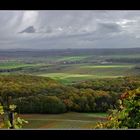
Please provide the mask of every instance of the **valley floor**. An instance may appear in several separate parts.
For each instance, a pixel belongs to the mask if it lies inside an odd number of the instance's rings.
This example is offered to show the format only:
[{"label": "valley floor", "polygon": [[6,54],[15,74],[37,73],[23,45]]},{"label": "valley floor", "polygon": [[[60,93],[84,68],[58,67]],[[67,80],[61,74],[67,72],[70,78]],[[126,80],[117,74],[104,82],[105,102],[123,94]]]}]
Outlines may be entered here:
[{"label": "valley floor", "polygon": [[24,129],[61,129],[93,129],[97,122],[101,121],[105,121],[106,119],[107,114],[105,113],[84,113],[68,112],[70,113],[58,114],[25,114],[19,115],[23,118],[28,121],[28,125],[27,123],[23,128]]}]

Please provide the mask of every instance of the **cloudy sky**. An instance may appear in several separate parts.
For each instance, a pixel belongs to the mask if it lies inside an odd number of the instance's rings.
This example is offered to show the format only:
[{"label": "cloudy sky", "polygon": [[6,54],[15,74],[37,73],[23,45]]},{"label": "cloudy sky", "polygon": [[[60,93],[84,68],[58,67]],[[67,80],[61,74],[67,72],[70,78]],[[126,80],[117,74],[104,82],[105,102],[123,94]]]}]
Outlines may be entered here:
[{"label": "cloudy sky", "polygon": [[0,49],[25,48],[45,49],[56,48],[109,48],[140,47],[140,11],[122,11],[116,10],[118,11],[112,10],[114,11],[108,10],[89,10],[91,11],[86,10],[80,11],[82,10],[70,10],[72,11],[64,10],[42,10],[40,11],[0,11]]}]

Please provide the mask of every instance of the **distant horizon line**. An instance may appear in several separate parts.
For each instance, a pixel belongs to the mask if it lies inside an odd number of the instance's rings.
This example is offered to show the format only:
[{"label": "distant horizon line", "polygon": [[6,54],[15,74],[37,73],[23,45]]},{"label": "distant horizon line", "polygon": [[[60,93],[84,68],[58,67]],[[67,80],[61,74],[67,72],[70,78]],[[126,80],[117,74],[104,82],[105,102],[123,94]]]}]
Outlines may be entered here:
[{"label": "distant horizon line", "polygon": [[47,49],[41,48],[43,49],[39,48],[13,48],[7,49],[9,48],[5,49],[7,48],[0,49],[0,51],[6,51],[4,50],[9,51],[7,50],[11,51],[14,50],[12,51],[17,50],[72,50],[85,49],[140,49],[140,47],[133,47],[135,48],[131,47],[125,47],[121,48],[123,47],[117,48],[107,48],[101,47],[103,48],[45,48]]}]

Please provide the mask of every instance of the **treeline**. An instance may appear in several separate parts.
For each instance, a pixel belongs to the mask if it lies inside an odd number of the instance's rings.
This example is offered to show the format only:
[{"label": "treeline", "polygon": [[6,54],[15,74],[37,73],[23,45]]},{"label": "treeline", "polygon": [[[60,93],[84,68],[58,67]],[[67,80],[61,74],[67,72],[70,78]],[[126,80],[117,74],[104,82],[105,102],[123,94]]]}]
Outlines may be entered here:
[{"label": "treeline", "polygon": [[19,113],[63,113],[68,111],[85,112],[105,112],[109,109],[114,109],[117,105],[116,101],[120,97],[123,92],[136,89],[140,86],[140,77],[128,77],[112,79],[102,79],[89,81],[85,81],[80,83],[74,84],[70,86],[63,85],[49,78],[27,75],[9,75],[5,76],[0,76],[0,89],[1,103],[3,103],[3,105],[6,100],[6,97],[11,96],[12,98],[12,102],[17,105],[17,110],[15,110]]},{"label": "treeline", "polygon": [[68,111],[85,112],[104,112],[108,110],[109,108],[113,108],[116,101],[117,95],[113,94],[115,95],[112,95],[106,92],[102,91],[83,90],[79,90],[79,93],[71,93],[61,94],[54,96],[40,94],[35,96],[24,97],[16,99],[14,103],[17,105],[17,111],[20,113],[63,113]]},{"label": "treeline", "polygon": [[109,58],[111,59],[106,59],[107,62],[111,62],[122,63],[134,63],[135,64],[140,62],[140,58]]},{"label": "treeline", "polygon": [[19,71],[24,69],[24,67],[18,67],[16,68],[10,68],[4,69],[0,69],[0,72],[12,72]]},{"label": "treeline", "polygon": [[98,79],[90,81],[91,80],[87,81],[81,82],[74,85],[72,85],[76,88],[81,89],[81,88],[85,89],[89,88],[95,90],[100,90],[113,92],[118,93],[122,93],[127,90],[133,90],[139,87],[140,85],[140,76],[131,76],[129,77],[124,77],[114,78]]}]

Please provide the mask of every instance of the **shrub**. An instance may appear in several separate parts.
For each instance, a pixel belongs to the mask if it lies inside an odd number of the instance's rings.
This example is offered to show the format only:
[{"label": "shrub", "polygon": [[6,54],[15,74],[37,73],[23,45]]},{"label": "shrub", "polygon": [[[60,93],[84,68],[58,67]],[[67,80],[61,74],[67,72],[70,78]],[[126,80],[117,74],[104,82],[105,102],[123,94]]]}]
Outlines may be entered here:
[{"label": "shrub", "polygon": [[125,92],[127,93],[122,94],[121,99],[119,101],[119,105],[118,109],[112,110],[111,114],[108,117],[108,121],[104,123],[98,123],[96,127],[97,128],[125,128],[123,129],[132,128],[140,128],[140,88],[132,91]]}]

